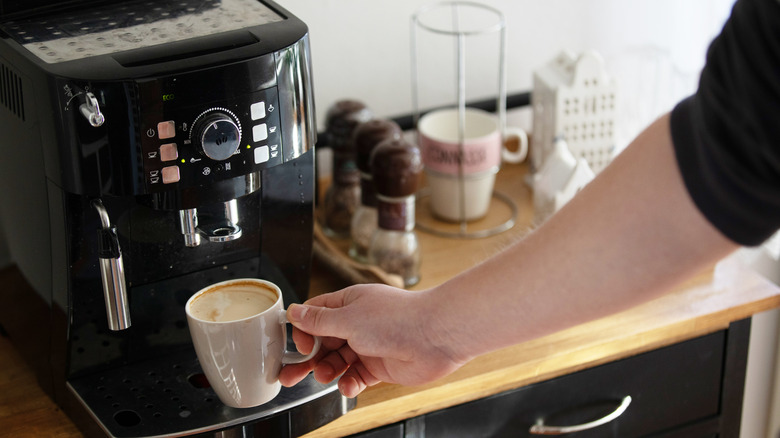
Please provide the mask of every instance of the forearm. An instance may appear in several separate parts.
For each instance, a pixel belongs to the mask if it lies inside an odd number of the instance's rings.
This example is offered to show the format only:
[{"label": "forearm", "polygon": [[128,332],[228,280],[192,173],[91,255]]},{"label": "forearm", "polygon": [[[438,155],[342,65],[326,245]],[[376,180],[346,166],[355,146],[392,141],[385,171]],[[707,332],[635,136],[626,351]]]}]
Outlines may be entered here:
[{"label": "forearm", "polygon": [[430,291],[432,300],[439,308],[431,322],[432,341],[454,347],[453,356],[463,360],[500,348],[538,337],[622,310],[654,298],[685,278],[710,265],[738,247],[710,225],[689,198],[676,165],[669,130],[669,118],[665,115],[644,132],[606,169],[574,199],[536,231],[495,257]]}]

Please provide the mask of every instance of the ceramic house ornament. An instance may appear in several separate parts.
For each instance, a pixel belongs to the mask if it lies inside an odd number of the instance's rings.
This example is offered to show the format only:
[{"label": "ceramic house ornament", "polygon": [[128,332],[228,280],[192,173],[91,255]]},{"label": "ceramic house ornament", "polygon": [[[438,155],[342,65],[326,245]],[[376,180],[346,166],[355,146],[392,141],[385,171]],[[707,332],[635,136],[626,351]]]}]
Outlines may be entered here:
[{"label": "ceramic house ornament", "polygon": [[577,56],[568,51],[564,51],[555,58],[534,72],[532,100],[533,114],[533,141],[531,147],[531,169],[535,172],[541,169],[546,158],[552,153],[555,138],[561,136],[565,139],[572,154],[576,157],[585,159],[593,172],[598,173],[612,160],[615,151],[616,83],[606,72],[603,58],[596,51],[587,51]]},{"label": "ceramic house ornament", "polygon": [[580,157],[575,157],[569,149],[565,140],[557,138],[554,143],[552,152],[547,158],[539,171],[534,174],[534,223],[540,224],[550,216],[561,208],[596,176],[584,158]]}]

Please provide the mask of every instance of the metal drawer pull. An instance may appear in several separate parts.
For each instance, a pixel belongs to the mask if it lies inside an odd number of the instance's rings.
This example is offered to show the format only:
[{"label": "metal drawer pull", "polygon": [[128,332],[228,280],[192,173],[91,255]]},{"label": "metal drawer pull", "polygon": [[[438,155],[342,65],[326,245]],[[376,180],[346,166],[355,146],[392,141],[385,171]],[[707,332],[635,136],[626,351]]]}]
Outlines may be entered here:
[{"label": "metal drawer pull", "polygon": [[605,424],[614,420],[624,413],[630,404],[632,400],[631,396],[625,396],[622,400],[620,405],[611,413],[599,419],[590,422],[577,425],[565,426],[556,426],[544,425],[544,420],[540,419],[529,429],[529,433],[539,435],[560,435],[588,430]]}]

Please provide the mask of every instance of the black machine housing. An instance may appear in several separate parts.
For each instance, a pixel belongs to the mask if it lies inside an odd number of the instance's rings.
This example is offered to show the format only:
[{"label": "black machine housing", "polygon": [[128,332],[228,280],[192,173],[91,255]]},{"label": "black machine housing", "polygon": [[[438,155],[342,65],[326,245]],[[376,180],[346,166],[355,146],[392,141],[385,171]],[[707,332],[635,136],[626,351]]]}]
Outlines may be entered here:
[{"label": "black machine housing", "polygon": [[[352,405],[331,385],[322,385],[309,378],[294,388],[285,388],[275,400],[257,408],[235,409],[221,405],[201,373],[188,333],[183,305],[194,292],[211,283],[237,277],[257,277],[274,281],[282,288],[286,305],[308,296],[313,223],[315,126],[307,25],[279,6],[266,0],[150,1],[146,2],[2,2],[0,9],[0,184],[0,218],[14,260],[27,282],[25,291],[15,291],[13,304],[2,301],[10,292],[0,290],[0,323],[34,368],[41,384],[88,435],[129,436],[299,436],[345,413]],[[119,262],[124,282],[126,320],[113,325],[106,299],[105,261]],[[231,7],[249,20],[237,25],[234,18],[209,29]],[[197,213],[196,229],[185,230],[184,216]],[[20,323],[9,315],[18,311],[30,316]],[[238,218],[224,212],[231,205]],[[160,33],[179,30],[171,37]]]}]

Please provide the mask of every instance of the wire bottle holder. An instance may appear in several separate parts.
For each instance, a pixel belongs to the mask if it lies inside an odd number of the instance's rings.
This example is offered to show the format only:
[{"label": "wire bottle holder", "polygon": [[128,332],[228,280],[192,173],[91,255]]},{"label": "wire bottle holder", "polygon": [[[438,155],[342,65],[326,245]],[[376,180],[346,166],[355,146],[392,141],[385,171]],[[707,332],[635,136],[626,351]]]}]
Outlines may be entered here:
[{"label": "wire bottle holder", "polygon": [[[423,6],[412,16],[411,33],[411,64],[412,76],[411,80],[414,124],[416,128],[421,116],[420,103],[420,75],[418,59],[418,28],[440,35],[455,37],[457,66],[456,79],[456,90],[458,117],[458,147],[460,157],[464,157],[465,118],[466,106],[466,38],[499,33],[498,97],[496,106],[502,138],[505,138],[506,118],[506,26],[503,12],[489,6],[474,2],[456,0],[436,3]],[[494,190],[492,194],[492,198],[508,206],[508,219],[490,227],[470,231],[466,213],[466,198],[465,179],[462,158],[458,162],[457,182],[459,186],[459,194],[460,218],[459,227],[454,231],[449,227],[418,222],[416,226],[420,230],[444,237],[469,238],[484,238],[509,230],[515,225],[518,214],[517,204],[510,198]],[[472,28],[463,27],[462,18],[470,12],[487,12],[491,19],[488,23]],[[448,7],[451,18],[446,26],[430,24],[421,20],[424,16],[433,12],[445,13]],[[427,198],[429,194],[423,190],[417,197],[418,202]]]}]

